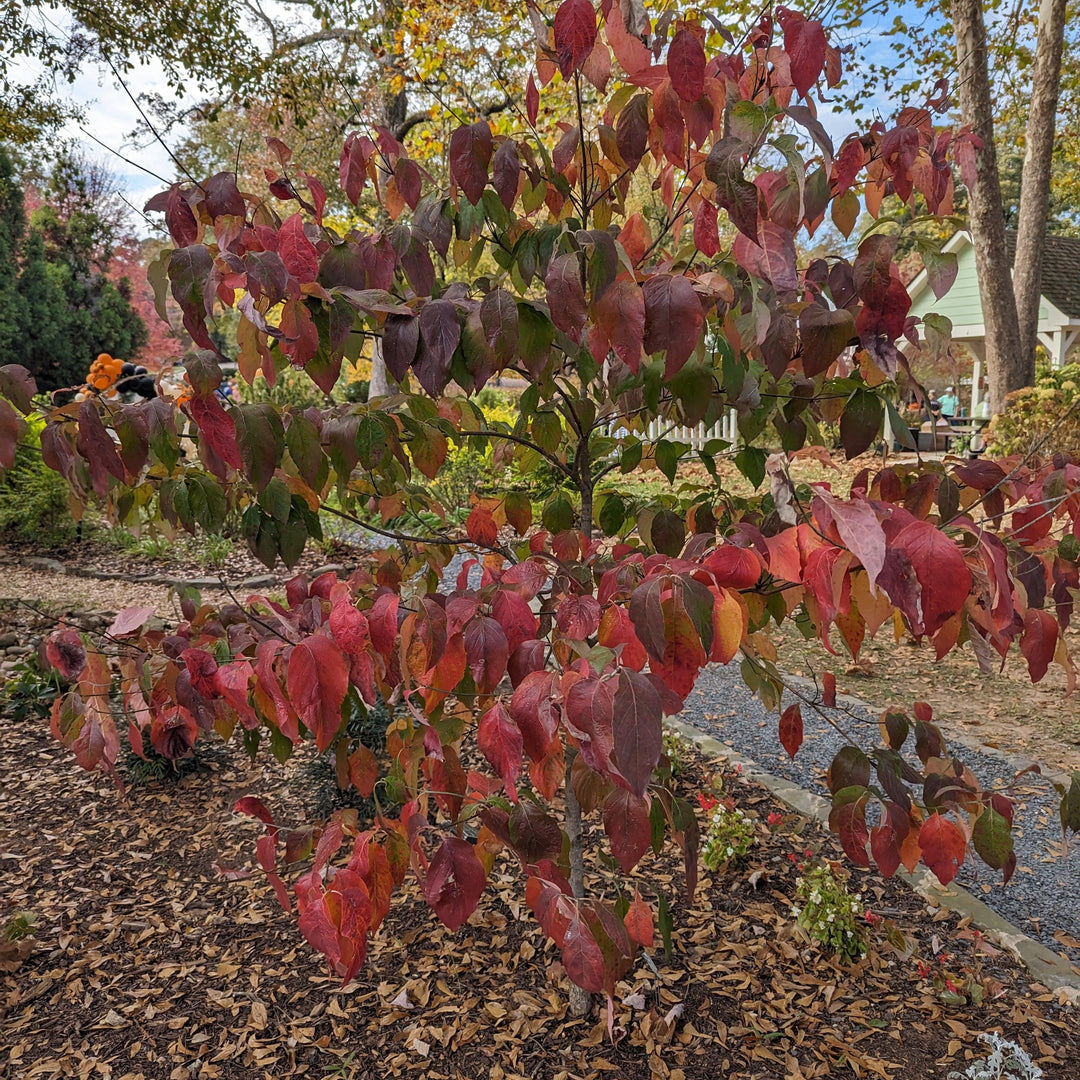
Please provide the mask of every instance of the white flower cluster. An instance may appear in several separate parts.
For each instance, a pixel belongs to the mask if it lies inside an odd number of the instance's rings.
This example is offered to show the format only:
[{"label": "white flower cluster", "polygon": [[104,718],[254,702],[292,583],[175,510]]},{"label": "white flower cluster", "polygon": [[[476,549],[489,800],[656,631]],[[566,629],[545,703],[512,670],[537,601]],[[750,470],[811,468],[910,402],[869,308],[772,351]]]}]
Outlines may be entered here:
[{"label": "white flower cluster", "polygon": [[701,859],[707,868],[714,871],[724,863],[736,858],[744,856],[755,843],[755,825],[739,808],[729,809],[719,804],[712,812]]}]

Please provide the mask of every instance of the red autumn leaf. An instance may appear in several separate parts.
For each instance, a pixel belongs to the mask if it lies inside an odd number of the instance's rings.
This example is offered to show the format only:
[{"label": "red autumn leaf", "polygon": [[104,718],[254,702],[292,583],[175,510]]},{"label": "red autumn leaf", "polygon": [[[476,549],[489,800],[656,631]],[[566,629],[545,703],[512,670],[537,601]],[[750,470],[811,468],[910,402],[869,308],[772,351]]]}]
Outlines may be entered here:
[{"label": "red autumn leaf", "polygon": [[493,187],[506,209],[510,210],[516,200],[521,170],[520,161],[516,142],[511,139],[505,139],[494,156],[493,167]]},{"label": "red autumn leaf", "polygon": [[803,741],[803,721],[800,704],[796,702],[786,708],[781,716],[779,728],[779,737],[781,744],[788,753],[790,757],[794,758]]},{"label": "red autumn leaf", "polygon": [[506,637],[509,651],[513,654],[524,641],[535,637],[538,627],[537,618],[528,602],[520,593],[507,589],[499,589],[492,600],[492,615],[502,627]]},{"label": "red autumn leaf", "polygon": [[636,892],[634,897],[629,906],[623,920],[631,941],[642,948],[651,949],[654,944],[654,924],[651,909]]},{"label": "red autumn leaf", "polygon": [[836,678],[834,673],[830,671],[823,674],[823,680],[822,703],[827,707],[836,707]]},{"label": "red autumn leaf", "polygon": [[77,450],[88,461],[94,491],[103,498],[108,491],[108,472],[122,482],[126,475],[116,444],[103,424],[94,400],[88,397],[79,406]]},{"label": "red autumn leaf", "polygon": [[865,816],[865,811],[869,796],[865,788],[855,787],[841,789],[834,797],[834,802],[829,819],[829,826],[837,836],[846,854],[858,866],[869,867],[869,860],[866,849],[869,837]]},{"label": "red autumn leaf", "polygon": [[890,823],[886,822],[871,830],[870,839],[871,850],[874,860],[882,874],[886,877],[890,877],[895,873],[901,862],[900,853],[900,843]]},{"label": "red autumn leaf", "polygon": [[476,507],[470,513],[466,522],[466,532],[469,538],[473,543],[487,547],[493,547],[498,541],[498,528],[491,511],[481,507]]},{"label": "red autumn leaf", "polygon": [[314,282],[318,276],[319,265],[317,249],[305,234],[302,215],[298,212],[290,216],[282,225],[278,233],[278,253],[290,275],[302,283]]},{"label": "red autumn leaf", "polygon": [[560,631],[570,639],[583,640],[593,635],[597,631],[600,615],[600,603],[591,595],[570,596],[560,602],[556,610],[556,623]]},{"label": "red autumn leaf", "polygon": [[605,832],[609,839],[613,855],[623,871],[629,874],[649,848],[651,841],[651,828],[648,801],[622,788],[615,788],[605,799],[603,807],[603,820]]},{"label": "red autumn leaf", "polygon": [[575,342],[580,342],[586,319],[586,302],[581,279],[581,266],[578,255],[564,254],[552,259],[545,278],[545,284],[551,317],[556,327],[564,332]]},{"label": "red autumn leaf", "polygon": [[673,87],[680,98],[687,102],[694,102],[701,98],[703,93],[706,68],[706,56],[704,48],[697,34],[687,27],[683,27],[675,35],[669,47],[667,59],[668,72]]},{"label": "red autumn leaf", "polygon": [[923,862],[938,878],[942,885],[948,885],[956,876],[959,866],[963,863],[966,851],[966,840],[963,833],[957,825],[945,816],[936,813],[929,816],[920,829],[918,840],[922,853]]},{"label": "red autumn leaf", "polygon": [[361,743],[348,757],[348,769],[349,781],[362,798],[369,798],[373,791],[379,775],[379,767],[377,758],[371,749]]},{"label": "red autumn leaf", "polygon": [[605,988],[605,971],[604,956],[591,931],[576,911],[559,944],[564,966],[568,976],[574,984],[591,993],[603,993]]},{"label": "red autumn leaf", "polygon": [[50,635],[46,642],[46,657],[66,682],[73,682],[79,678],[87,664],[87,652],[80,636],[74,629],[63,629]]},{"label": "red autumn leaf", "polygon": [[295,646],[289,656],[287,672],[287,687],[290,702],[305,725],[315,736],[317,748],[321,752],[328,748],[342,723],[342,707],[348,688],[348,671],[342,651],[327,637],[315,635]]},{"label": "red autumn leaf", "polygon": [[530,125],[535,126],[537,120],[539,107],[539,95],[533,73],[530,72],[526,90],[526,109],[527,115]]},{"label": "red autumn leaf", "polygon": [[452,133],[448,149],[451,177],[464,193],[470,203],[475,206],[480,200],[488,179],[488,172],[493,150],[493,141],[490,126],[483,120],[474,124],[459,127]]},{"label": "red autumn leaf", "polygon": [[596,15],[591,0],[564,0],[555,14],[553,29],[555,49],[561,73],[565,79],[582,67],[592,51],[597,37]]},{"label": "red autumn leaf", "polygon": [[921,601],[921,619],[916,614],[912,628],[916,635],[933,634],[951,617],[962,609],[971,588],[971,574],[957,545],[927,521],[915,521],[910,523],[891,539],[889,546],[907,557],[920,587]]},{"label": "red autumn leaf", "polygon": [[242,468],[243,462],[235,437],[235,424],[232,417],[223,408],[216,394],[212,393],[204,396],[193,397],[185,407],[198,428],[200,440],[204,441],[209,449],[226,465],[236,469]]},{"label": "red autumn leaf", "polygon": [[505,792],[512,801],[517,802],[516,783],[521,774],[523,750],[523,743],[521,730],[511,717],[502,702],[498,702],[481,717],[477,732],[477,745],[484,757],[503,781]]},{"label": "red autumn leaf", "polygon": [[1058,640],[1058,624],[1056,618],[1049,612],[1032,608],[1025,613],[1023,633],[1020,644],[1021,652],[1027,662],[1031,682],[1039,682],[1044,677],[1056,651]]},{"label": "red autumn leaf", "polygon": [[805,97],[825,68],[827,44],[824,29],[820,21],[807,19],[802,15],[781,7],[777,12],[784,34],[784,48],[789,57],[792,80],[800,95]]},{"label": "red autumn leaf", "polygon": [[613,723],[614,759],[620,772],[629,784],[630,790],[640,797],[644,795],[662,751],[662,709],[660,695],[653,683],[644,675],[620,667],[614,696]]},{"label": "red autumn leaf", "polygon": [[680,370],[693,353],[701,339],[704,322],[704,313],[701,300],[690,279],[682,275],[656,274],[647,279],[641,291],[645,314],[643,347],[647,354],[666,352],[665,378],[671,378]]},{"label": "red autumn leaf", "polygon": [[427,870],[423,883],[425,899],[442,922],[452,931],[459,929],[475,909],[486,884],[486,875],[472,845],[458,837],[446,837]]},{"label": "red autumn leaf", "polygon": [[718,254],[721,249],[718,228],[718,213],[716,208],[710,201],[702,199],[694,213],[693,238],[695,246],[701,254],[707,258],[711,258]]},{"label": "red autumn leaf", "polygon": [[464,644],[469,667],[478,690],[482,693],[492,693],[505,674],[509,651],[506,635],[498,622],[493,618],[482,616],[471,620],[464,629]]},{"label": "red autumn leaf", "polygon": [[593,305],[594,316],[596,324],[617,356],[634,372],[638,371],[642,352],[646,315],[645,304],[642,290],[632,281],[623,280],[614,282]]}]

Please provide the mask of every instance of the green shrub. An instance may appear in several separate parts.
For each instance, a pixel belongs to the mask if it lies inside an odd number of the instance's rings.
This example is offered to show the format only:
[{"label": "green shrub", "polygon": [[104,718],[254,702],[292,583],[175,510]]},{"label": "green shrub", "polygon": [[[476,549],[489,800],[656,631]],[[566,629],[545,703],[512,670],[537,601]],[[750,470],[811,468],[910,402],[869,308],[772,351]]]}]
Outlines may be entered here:
[{"label": "green shrub", "polygon": [[995,417],[988,429],[987,440],[991,453],[998,457],[1030,453],[1035,446],[1039,457],[1048,458],[1057,453],[1080,453],[1080,403],[1073,407],[1080,392],[1080,365],[1070,364],[1057,369],[1041,365],[1037,371],[1035,386],[1022,389],[1006,396],[1006,409]]},{"label": "green shrub", "polygon": [[75,537],[78,526],[69,509],[67,481],[59,474],[48,468],[41,459],[40,430],[42,425],[32,425],[17,445],[14,466],[0,473],[0,536],[34,543],[44,549],[69,542]]},{"label": "green shrub", "polygon": [[10,719],[20,722],[28,719],[41,720],[49,715],[54,700],[67,686],[55,669],[43,669],[34,653],[16,665],[0,689],[0,706]]},{"label": "green shrub", "polygon": [[796,903],[792,910],[798,925],[804,933],[849,962],[857,960],[867,951],[867,943],[858,917],[862,910],[860,894],[850,894],[845,883],[848,874],[834,864],[826,861],[815,861],[803,867],[803,875],[797,880]]}]

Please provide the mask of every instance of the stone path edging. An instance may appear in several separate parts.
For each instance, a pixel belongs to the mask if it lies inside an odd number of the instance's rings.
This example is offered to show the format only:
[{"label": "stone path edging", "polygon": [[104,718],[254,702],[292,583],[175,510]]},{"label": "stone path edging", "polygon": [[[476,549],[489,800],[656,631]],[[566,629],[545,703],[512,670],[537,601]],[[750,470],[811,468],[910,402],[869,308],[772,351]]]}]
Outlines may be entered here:
[{"label": "stone path edging", "polygon": [[[913,875],[900,866],[896,875],[931,903],[948,909],[965,918],[1024,964],[1035,978],[1070,1005],[1080,1005],[1080,977],[1069,962],[1010,923],[966,890],[954,885],[943,887],[929,870],[918,867]],[[752,760],[716,738],[685,722],[673,717],[665,717],[665,725],[691,742],[711,758],[719,758],[731,766],[740,765],[743,776],[759,784],[780,800],[805,817],[827,826],[830,806],[829,801],[787,780],[768,773]]]},{"label": "stone path edging", "polygon": [[[47,557],[0,558],[0,565],[14,565],[53,574],[102,580],[119,580],[136,584],[143,584],[171,587],[191,586],[202,591],[230,589],[253,589],[274,587],[280,583],[280,575],[270,574],[250,577],[233,583],[225,582],[219,577],[177,577],[160,574],[132,574],[128,572],[112,572],[67,565],[59,560]],[[310,576],[314,578],[325,572],[335,572],[340,577],[348,574],[348,568],[339,564],[328,564],[312,571]]]}]

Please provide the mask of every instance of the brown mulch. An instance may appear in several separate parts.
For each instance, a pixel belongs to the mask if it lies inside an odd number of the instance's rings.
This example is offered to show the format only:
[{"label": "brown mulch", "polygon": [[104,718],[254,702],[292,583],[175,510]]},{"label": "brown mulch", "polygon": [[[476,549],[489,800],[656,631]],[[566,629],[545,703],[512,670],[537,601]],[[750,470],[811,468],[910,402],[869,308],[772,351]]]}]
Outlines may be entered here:
[{"label": "brown mulch", "polygon": [[[819,1077],[931,1078],[987,1055],[975,1033],[995,1029],[1027,1048],[1050,1080],[1074,1076],[1080,1048],[1076,1017],[1007,956],[978,954],[969,930],[942,911],[932,911],[902,886],[859,871],[851,886],[913,942],[918,954],[904,958],[886,943],[884,926],[874,930],[869,959],[843,967],[796,938],[790,911],[797,870],[787,856],[810,849],[839,854],[830,839],[739,777],[723,777],[724,791],[760,820],[759,842],[743,864],[703,880],[692,905],[676,900],[673,958],[651,950],[659,975],[642,959],[619,989],[616,1018],[626,1037],[611,1047],[599,1014],[583,1021],[570,1017],[562,968],[524,904],[522,881],[509,859],[500,857],[478,911],[457,935],[443,929],[409,884],[397,898],[358,978],[344,988],[302,940],[260,876],[225,881],[214,865],[252,866],[256,827],[229,812],[237,795],[257,792],[290,823],[299,823],[318,801],[319,774],[306,748],[286,767],[251,765],[237,748],[216,748],[184,779],[129,788],[126,799],[104,777],[82,773],[39,724],[0,724],[0,922],[23,910],[36,915],[36,950],[0,980],[0,1069],[5,1077],[217,1078],[292,1077],[559,1078],[808,1080]],[[661,888],[678,897],[680,874],[674,855],[647,855],[635,875],[646,897]],[[987,987],[982,1005],[948,1003],[943,978],[960,987],[968,975]],[[589,839],[594,881],[611,897],[613,879],[598,863],[604,843],[594,819]],[[689,793],[709,783],[710,765],[690,758],[682,784]],[[764,823],[774,810],[786,816],[774,833]]]}]

